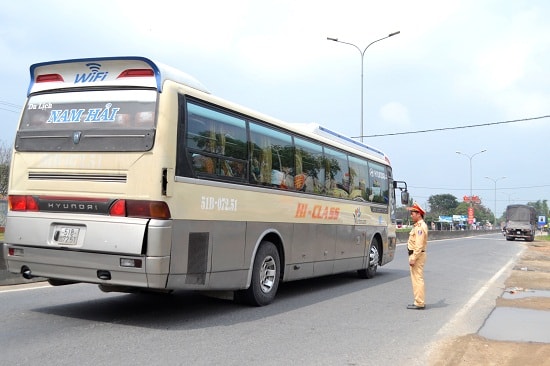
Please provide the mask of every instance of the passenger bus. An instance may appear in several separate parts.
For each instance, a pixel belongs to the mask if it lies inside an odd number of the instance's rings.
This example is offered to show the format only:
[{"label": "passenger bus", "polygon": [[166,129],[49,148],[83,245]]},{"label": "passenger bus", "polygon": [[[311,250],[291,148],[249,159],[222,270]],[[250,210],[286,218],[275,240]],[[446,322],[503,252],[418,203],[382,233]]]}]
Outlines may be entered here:
[{"label": "passenger bus", "polygon": [[280,282],[353,271],[366,278],[374,276],[378,267],[393,260],[396,248],[395,221],[395,191],[400,190],[403,202],[408,202],[406,182],[394,181],[389,160],[383,152],[317,125],[292,125],[214,96],[196,78],[144,57],[106,57],[37,63],[31,66],[28,95],[16,135],[9,182],[7,223],[4,252],[9,270],[26,278],[44,277],[53,285],[94,282],[104,291],[131,291],[216,290],[233,291],[235,300],[258,306],[272,303]]}]

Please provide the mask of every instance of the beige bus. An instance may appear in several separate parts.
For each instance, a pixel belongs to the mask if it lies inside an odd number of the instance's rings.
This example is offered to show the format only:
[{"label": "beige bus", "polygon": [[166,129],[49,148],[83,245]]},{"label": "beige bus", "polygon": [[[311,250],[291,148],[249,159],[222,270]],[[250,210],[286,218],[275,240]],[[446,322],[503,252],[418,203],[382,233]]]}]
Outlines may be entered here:
[{"label": "beige bus", "polygon": [[378,267],[393,260],[396,246],[394,211],[396,189],[401,191],[402,202],[408,201],[407,183],[394,181],[389,160],[383,152],[316,125],[292,125],[213,96],[200,82],[184,73],[142,57],[109,57],[45,62],[32,65],[28,96],[16,135],[10,175],[4,252],[9,271],[31,278],[35,276],[47,278],[51,284],[96,283],[104,291],[230,290],[238,301],[260,306],[272,303],[280,282],[353,271],[366,278],[374,276]]}]

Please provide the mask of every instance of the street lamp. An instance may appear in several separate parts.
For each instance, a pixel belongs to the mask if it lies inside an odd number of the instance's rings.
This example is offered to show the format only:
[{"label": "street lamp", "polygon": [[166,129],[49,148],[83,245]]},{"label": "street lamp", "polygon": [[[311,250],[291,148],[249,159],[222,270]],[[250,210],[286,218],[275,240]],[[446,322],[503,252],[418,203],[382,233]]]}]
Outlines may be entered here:
[{"label": "street lamp", "polygon": [[504,176],[496,179],[490,178],[492,177],[485,176],[485,178],[490,180],[494,182],[494,205],[495,209],[494,214],[494,228],[496,228],[496,214],[497,216],[496,210],[497,212],[496,205],[496,200],[497,202],[496,195],[496,185],[497,181],[507,178]]},{"label": "street lamp", "polygon": [[486,149],[483,150],[478,152],[472,155],[465,154],[459,151],[456,151],[457,154],[465,156],[468,158],[469,158],[470,176],[470,207],[473,208],[473,201],[472,182],[472,159],[477,155],[487,151]]},{"label": "street lamp", "polygon": [[356,48],[359,52],[361,56],[361,119],[360,132],[361,136],[360,137],[362,143],[364,135],[363,130],[363,98],[364,100],[363,93],[363,72],[364,56],[366,51],[370,45],[398,34],[401,32],[399,31],[391,33],[387,36],[374,41],[367,45],[363,51],[356,45],[348,42],[340,41],[336,38],[327,37],[327,40],[345,44],[350,45]]}]

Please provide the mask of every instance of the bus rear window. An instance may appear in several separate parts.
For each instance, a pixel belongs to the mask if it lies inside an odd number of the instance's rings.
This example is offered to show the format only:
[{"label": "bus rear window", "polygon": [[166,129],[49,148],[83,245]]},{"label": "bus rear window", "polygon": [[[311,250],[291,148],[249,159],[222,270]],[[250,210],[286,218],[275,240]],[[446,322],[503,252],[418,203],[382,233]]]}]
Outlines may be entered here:
[{"label": "bus rear window", "polygon": [[42,94],[31,96],[28,101],[22,117],[16,139],[16,150],[21,151],[145,151],[151,148],[154,140],[156,101],[157,95],[155,91],[149,90],[125,90],[123,91],[87,91],[63,93]]}]

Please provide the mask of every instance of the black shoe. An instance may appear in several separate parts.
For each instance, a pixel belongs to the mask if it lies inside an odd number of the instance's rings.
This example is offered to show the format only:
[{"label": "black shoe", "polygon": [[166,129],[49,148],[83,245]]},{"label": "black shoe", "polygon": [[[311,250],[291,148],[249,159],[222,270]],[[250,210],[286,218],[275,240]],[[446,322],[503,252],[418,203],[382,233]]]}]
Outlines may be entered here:
[{"label": "black shoe", "polygon": [[407,305],[407,309],[420,310],[424,310],[425,308],[426,307],[422,307],[412,304],[411,305]]}]

